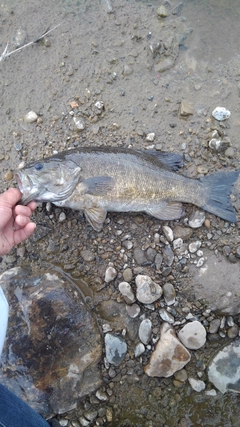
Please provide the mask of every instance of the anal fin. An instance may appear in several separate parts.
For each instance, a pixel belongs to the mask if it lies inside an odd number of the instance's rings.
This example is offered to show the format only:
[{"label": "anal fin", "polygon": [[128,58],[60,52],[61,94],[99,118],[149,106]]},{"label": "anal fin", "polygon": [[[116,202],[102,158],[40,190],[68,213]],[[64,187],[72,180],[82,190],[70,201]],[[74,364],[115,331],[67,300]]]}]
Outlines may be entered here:
[{"label": "anal fin", "polygon": [[105,220],[106,219],[107,211],[102,208],[98,207],[94,207],[83,211],[87,220],[93,228],[95,230],[98,232],[101,231],[102,228]]},{"label": "anal fin", "polygon": [[161,220],[172,220],[177,219],[181,217],[183,213],[183,207],[181,203],[175,202],[169,202],[165,201],[167,202],[162,202],[156,205],[152,206],[149,207],[145,212]]}]

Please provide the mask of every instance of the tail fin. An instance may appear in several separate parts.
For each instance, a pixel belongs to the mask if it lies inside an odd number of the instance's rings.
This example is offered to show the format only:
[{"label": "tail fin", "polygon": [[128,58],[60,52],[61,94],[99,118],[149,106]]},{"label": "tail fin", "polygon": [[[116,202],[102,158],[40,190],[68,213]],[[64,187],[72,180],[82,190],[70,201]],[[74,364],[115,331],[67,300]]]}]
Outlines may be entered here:
[{"label": "tail fin", "polygon": [[239,171],[234,171],[232,172],[222,172],[210,175],[206,177],[201,178],[201,181],[206,189],[206,194],[208,194],[208,198],[204,206],[202,206],[206,211],[210,212],[223,219],[230,222],[237,222],[236,212],[232,205],[230,198],[232,187],[239,175]]}]

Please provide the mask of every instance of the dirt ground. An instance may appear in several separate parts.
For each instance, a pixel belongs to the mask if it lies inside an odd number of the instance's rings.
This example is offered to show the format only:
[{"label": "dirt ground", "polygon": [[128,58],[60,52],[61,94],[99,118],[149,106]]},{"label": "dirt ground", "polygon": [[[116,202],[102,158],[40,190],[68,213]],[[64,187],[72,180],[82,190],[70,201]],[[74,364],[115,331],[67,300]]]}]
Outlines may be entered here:
[{"label": "dirt ground", "polygon": [[[62,24],[42,40],[0,61],[1,106],[0,125],[0,154],[1,170],[0,191],[15,185],[14,171],[20,163],[44,157],[70,147],[102,145],[130,147],[145,149],[149,147],[184,153],[186,163],[181,173],[194,178],[225,168],[238,169],[240,154],[239,130],[240,84],[239,24],[240,16],[239,0],[225,1],[170,0],[164,3],[168,15],[165,19],[156,13],[162,2],[114,0],[87,0],[17,1],[2,1],[0,7],[1,41],[0,48],[3,53],[7,43],[9,52],[17,48],[18,36],[21,43],[27,43],[39,37],[49,28]],[[60,209],[53,207],[49,213],[44,204],[36,213],[37,231],[32,239],[3,259],[0,265],[1,270],[17,265],[30,264],[34,266],[53,265],[62,269],[77,281],[83,278],[85,285],[81,282],[82,291],[93,299],[97,315],[101,318],[100,303],[109,299],[118,300],[117,288],[102,288],[104,273],[109,262],[113,262],[120,276],[127,261],[120,254],[122,233],[130,233],[135,248],[150,245],[153,234],[162,227],[158,220],[142,215],[121,213],[108,215],[106,226],[100,234],[93,231],[78,212],[64,210],[67,221],[59,222]],[[240,418],[236,396],[211,398],[193,395],[189,387],[180,390],[174,387],[170,379],[161,381],[140,376],[141,367],[137,362],[134,370],[139,372],[141,388],[131,384],[131,398],[126,394],[129,384],[113,382],[113,399],[102,406],[112,409],[114,420],[104,425],[117,426],[234,426]],[[202,228],[194,232],[193,240],[201,240],[213,256],[219,254],[225,257],[223,247],[227,245],[234,258],[234,265],[226,258],[224,273],[215,281],[208,273],[208,283],[212,284],[212,294],[219,291],[217,287],[238,286],[240,274],[240,261],[235,255],[240,242],[239,222],[226,228],[222,220],[207,214],[213,239],[207,243],[209,230]],[[176,269],[171,272],[182,302],[194,303],[196,293],[198,301],[208,297],[195,269],[180,272]],[[231,117],[225,122],[219,123],[212,118],[211,113],[218,105],[231,111]],[[225,150],[217,152],[208,147],[214,130],[225,143]],[[78,254],[87,249],[99,255],[93,260],[85,263]],[[34,111],[38,116],[37,122],[27,123],[24,118],[29,111]],[[79,414],[75,411],[65,417],[77,422]],[[239,210],[239,183],[237,183],[235,206]],[[163,65],[159,44],[160,40],[167,60]],[[151,263],[145,267],[145,273],[154,276]],[[184,224],[184,219],[168,222],[172,228],[179,223]],[[197,208],[186,206],[186,218]],[[81,410],[91,403],[91,399],[82,403]],[[95,105],[100,100],[104,105],[100,110]],[[133,252],[127,262],[132,267]],[[194,370],[198,360],[194,360],[190,368]],[[200,360],[205,360],[204,350]],[[158,407],[160,397],[163,406]],[[185,105],[186,115],[181,111]],[[153,141],[148,134],[154,134]]]}]

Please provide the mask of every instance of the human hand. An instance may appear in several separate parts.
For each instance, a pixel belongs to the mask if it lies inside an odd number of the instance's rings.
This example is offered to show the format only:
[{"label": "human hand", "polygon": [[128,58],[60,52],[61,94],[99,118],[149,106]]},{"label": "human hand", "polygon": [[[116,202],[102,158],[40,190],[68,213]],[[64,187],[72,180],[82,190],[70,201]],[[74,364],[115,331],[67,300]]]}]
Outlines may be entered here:
[{"label": "human hand", "polygon": [[16,205],[21,198],[21,193],[18,189],[14,188],[10,188],[10,189],[1,194],[0,195],[0,256],[4,255],[10,252],[12,248],[25,240],[31,236],[35,229],[36,224],[30,221],[30,217],[36,206],[36,202],[31,202],[26,206]]}]

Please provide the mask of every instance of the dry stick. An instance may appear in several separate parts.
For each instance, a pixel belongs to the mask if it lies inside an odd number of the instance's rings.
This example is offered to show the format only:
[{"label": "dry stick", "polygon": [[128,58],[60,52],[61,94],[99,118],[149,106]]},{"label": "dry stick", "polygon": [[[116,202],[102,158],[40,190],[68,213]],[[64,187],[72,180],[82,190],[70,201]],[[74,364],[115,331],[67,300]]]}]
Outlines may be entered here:
[{"label": "dry stick", "polygon": [[7,57],[21,50],[26,47],[38,42],[39,41],[48,34],[61,25],[62,23],[59,24],[55,26],[55,27],[51,29],[46,31],[43,35],[39,37],[35,40],[28,43],[10,52],[7,52],[8,48],[8,42],[4,51],[0,57],[0,62],[6,58]]}]

